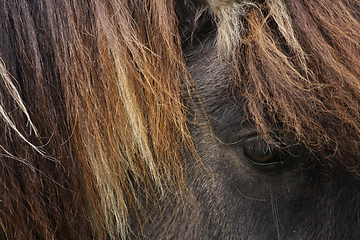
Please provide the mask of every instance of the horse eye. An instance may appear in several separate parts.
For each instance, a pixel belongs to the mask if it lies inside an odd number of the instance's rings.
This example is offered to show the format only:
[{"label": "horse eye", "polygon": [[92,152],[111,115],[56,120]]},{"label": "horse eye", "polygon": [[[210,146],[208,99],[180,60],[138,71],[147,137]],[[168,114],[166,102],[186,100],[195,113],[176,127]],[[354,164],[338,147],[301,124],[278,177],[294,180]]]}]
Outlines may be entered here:
[{"label": "horse eye", "polygon": [[254,139],[254,140],[247,142],[243,147],[245,155],[255,164],[265,165],[280,161],[280,152],[279,148],[274,145],[270,144],[264,140],[262,139]]}]

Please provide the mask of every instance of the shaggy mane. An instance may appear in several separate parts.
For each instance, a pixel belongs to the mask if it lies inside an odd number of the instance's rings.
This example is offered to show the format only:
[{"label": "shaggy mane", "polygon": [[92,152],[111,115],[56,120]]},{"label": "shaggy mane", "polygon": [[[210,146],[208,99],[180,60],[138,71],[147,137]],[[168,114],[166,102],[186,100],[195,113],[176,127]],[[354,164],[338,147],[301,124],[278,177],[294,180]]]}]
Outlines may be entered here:
[{"label": "shaggy mane", "polygon": [[40,1],[14,0],[0,2],[1,41],[0,48],[2,85],[0,98],[1,128],[1,168],[0,187],[2,192],[0,217],[1,239],[52,239],[56,238],[73,239],[99,237],[125,238],[129,230],[129,217],[140,218],[136,214],[146,207],[138,199],[141,188],[153,200],[167,189],[182,187],[182,164],[180,160],[180,149],[184,150],[190,142],[185,123],[185,116],[179,86],[184,70],[173,2],[164,0],[150,1],[81,1],[66,0],[54,1],[46,0]]},{"label": "shaggy mane", "polygon": [[[246,26],[240,37],[243,43],[240,48],[233,52],[233,60],[236,74],[233,79],[234,91],[236,95],[246,105],[249,116],[257,125],[260,131],[266,134],[274,128],[281,127],[286,132],[294,135],[297,140],[306,146],[311,154],[316,155],[318,159],[327,165],[341,165],[355,172],[359,172],[359,164],[356,160],[360,149],[360,94],[360,58],[360,14],[354,10],[359,8],[359,3],[355,1],[316,1],[270,0],[257,8],[253,8],[247,13],[243,24]],[[340,163],[336,159],[343,159]]]},{"label": "shaggy mane", "polygon": [[[149,204],[155,204],[165,192],[178,192],[185,200],[184,164],[181,160],[184,155],[195,152],[187,126],[182,86],[189,80],[182,53],[181,30],[187,23],[178,9],[199,13],[207,8],[217,25],[217,37],[218,53],[225,62],[233,66],[230,94],[238,99],[238,104],[246,108],[248,118],[256,124],[260,132],[267,136],[274,128],[281,128],[284,132],[293,136],[325,165],[340,165],[359,173],[359,162],[354,160],[360,151],[360,27],[359,2],[350,0],[333,1],[329,0],[308,1],[304,0],[229,1],[209,0],[205,1],[131,0],[88,1],[74,0],[1,0],[0,5],[0,120],[1,141],[0,146],[0,239],[126,239],[131,231],[130,219],[143,219]],[[191,22],[194,29],[197,18]],[[335,161],[341,156],[343,161]]]}]

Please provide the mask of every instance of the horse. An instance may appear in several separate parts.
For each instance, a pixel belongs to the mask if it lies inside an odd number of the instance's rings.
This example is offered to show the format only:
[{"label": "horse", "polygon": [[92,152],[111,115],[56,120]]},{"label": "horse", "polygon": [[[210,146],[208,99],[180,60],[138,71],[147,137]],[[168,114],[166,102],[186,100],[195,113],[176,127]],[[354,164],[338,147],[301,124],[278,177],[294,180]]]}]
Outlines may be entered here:
[{"label": "horse", "polygon": [[20,0],[0,0],[0,193],[0,239],[7,239],[314,239],[360,239],[360,159],[360,2],[356,0],[318,1],[292,0]]}]

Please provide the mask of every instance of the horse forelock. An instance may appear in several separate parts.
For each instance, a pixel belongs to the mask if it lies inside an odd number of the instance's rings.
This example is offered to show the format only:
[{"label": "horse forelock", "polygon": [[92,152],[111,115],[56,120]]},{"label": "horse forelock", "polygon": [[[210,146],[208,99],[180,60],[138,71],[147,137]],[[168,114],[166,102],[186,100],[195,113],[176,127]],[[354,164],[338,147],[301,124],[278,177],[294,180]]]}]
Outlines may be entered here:
[{"label": "horse forelock", "polygon": [[[323,1],[310,2],[300,1],[269,0],[261,2],[255,1],[226,1],[208,0],[207,6],[217,25],[217,35],[215,40],[219,57],[233,65],[232,89],[231,93],[241,106],[245,104],[248,116],[266,137],[274,126],[280,124],[284,131],[295,136],[298,141],[307,146],[311,153],[325,159],[324,164],[340,164],[356,171],[359,164],[356,160],[359,150],[360,131],[359,120],[359,58],[359,14],[355,11],[359,4],[353,1],[343,1],[339,2]],[[342,159],[341,163],[334,159]]]},{"label": "horse forelock", "polygon": [[[208,1],[217,17],[218,31],[217,41],[219,56],[233,65],[232,94],[239,101],[240,105],[245,104],[248,116],[258,127],[259,131],[268,136],[274,126],[281,126],[286,133],[294,135],[296,139],[307,147],[311,153],[322,159],[326,159],[325,164],[333,164],[345,166],[357,172],[359,164],[357,160],[359,149],[360,132],[359,117],[359,53],[359,15],[353,10],[358,7],[358,3],[351,1],[332,2],[328,1],[295,1],[269,0],[260,4],[244,2],[228,1],[226,5],[221,1]],[[232,4],[237,4],[243,11],[237,10],[235,16],[230,13],[226,15],[226,9]],[[234,25],[237,29],[236,33],[231,29]],[[228,34],[225,38],[221,33]]]},{"label": "horse forelock", "polygon": [[[178,26],[179,22],[175,7],[189,7],[192,2],[159,0],[147,1],[111,1],[106,4],[101,1],[42,1],[1,1],[0,23],[2,32],[0,55],[5,63],[0,62],[2,85],[0,103],[0,115],[4,123],[1,147],[3,174],[0,179],[3,195],[0,203],[6,209],[1,212],[0,225],[6,235],[20,239],[41,237],[51,239],[61,231],[64,238],[121,237],[125,239],[130,229],[129,218],[142,218],[146,208],[139,196],[139,188],[152,201],[166,190],[184,191],[182,155],[195,151],[187,129],[186,110],[182,98],[182,85],[192,84],[184,65]],[[267,136],[274,125],[280,125],[283,130],[293,136],[326,164],[341,164],[357,172],[360,137],[359,84],[360,22],[358,2],[349,0],[339,1],[322,0],[316,1],[268,0],[260,3],[256,1],[208,0],[199,4],[201,9],[208,8],[217,25],[216,41],[219,57],[233,68],[230,94],[244,104],[249,118],[256,123],[260,132]],[[68,198],[76,206],[67,206]],[[27,225],[16,219],[28,219]],[[72,227],[72,219],[78,223]]]}]

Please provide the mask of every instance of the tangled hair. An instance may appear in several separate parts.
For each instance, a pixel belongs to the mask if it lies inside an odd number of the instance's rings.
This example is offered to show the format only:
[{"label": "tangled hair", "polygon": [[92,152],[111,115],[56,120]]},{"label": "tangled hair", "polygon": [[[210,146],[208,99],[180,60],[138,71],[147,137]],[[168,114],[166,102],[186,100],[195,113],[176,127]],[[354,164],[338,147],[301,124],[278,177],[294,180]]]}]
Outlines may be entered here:
[{"label": "tangled hair", "polygon": [[129,225],[129,211],[143,208],[137,195],[138,189],[144,189],[150,200],[167,188],[180,188],[182,184],[182,166],[180,162],[180,148],[184,149],[189,143],[179,85],[183,69],[182,57],[175,19],[174,3],[170,1],[82,1],[64,0],[56,1],[46,0],[42,1],[13,0],[0,2],[1,32],[1,67],[2,85],[0,98],[1,126],[1,212],[0,222],[2,239],[52,239],[56,238],[73,239],[110,236],[115,238],[121,236],[125,238]]},{"label": "tangled hair", "polygon": [[230,84],[231,92],[245,108],[249,119],[257,124],[259,130],[267,135],[275,125],[293,135],[325,164],[339,164],[358,172],[358,163],[352,160],[360,151],[360,27],[359,2],[350,0],[332,1],[279,0],[253,1],[123,0],[93,1],[71,0],[0,0],[0,71],[1,77],[0,100],[1,132],[0,153],[0,239],[59,239],[126,238],[131,229],[131,219],[142,219],[149,204],[158,202],[157,198],[170,191],[185,192],[183,156],[194,151],[186,120],[187,109],[183,102],[183,87],[189,80],[182,51],[183,26],[189,24],[180,9],[186,9],[186,13],[195,12],[190,28],[196,28],[197,16],[204,11],[211,13],[218,28],[217,42],[219,55],[234,67]]},{"label": "tangled hair", "polygon": [[268,133],[272,127],[277,126],[294,135],[296,139],[307,147],[310,153],[317,156],[326,165],[340,165],[356,172],[359,172],[357,157],[360,150],[360,113],[359,109],[360,97],[360,59],[360,28],[359,1],[296,1],[270,0],[256,8],[251,9],[244,20],[245,29],[241,35],[243,43],[239,49],[233,53],[236,75],[233,82],[239,97],[246,106],[251,119],[255,121],[261,132]]}]

